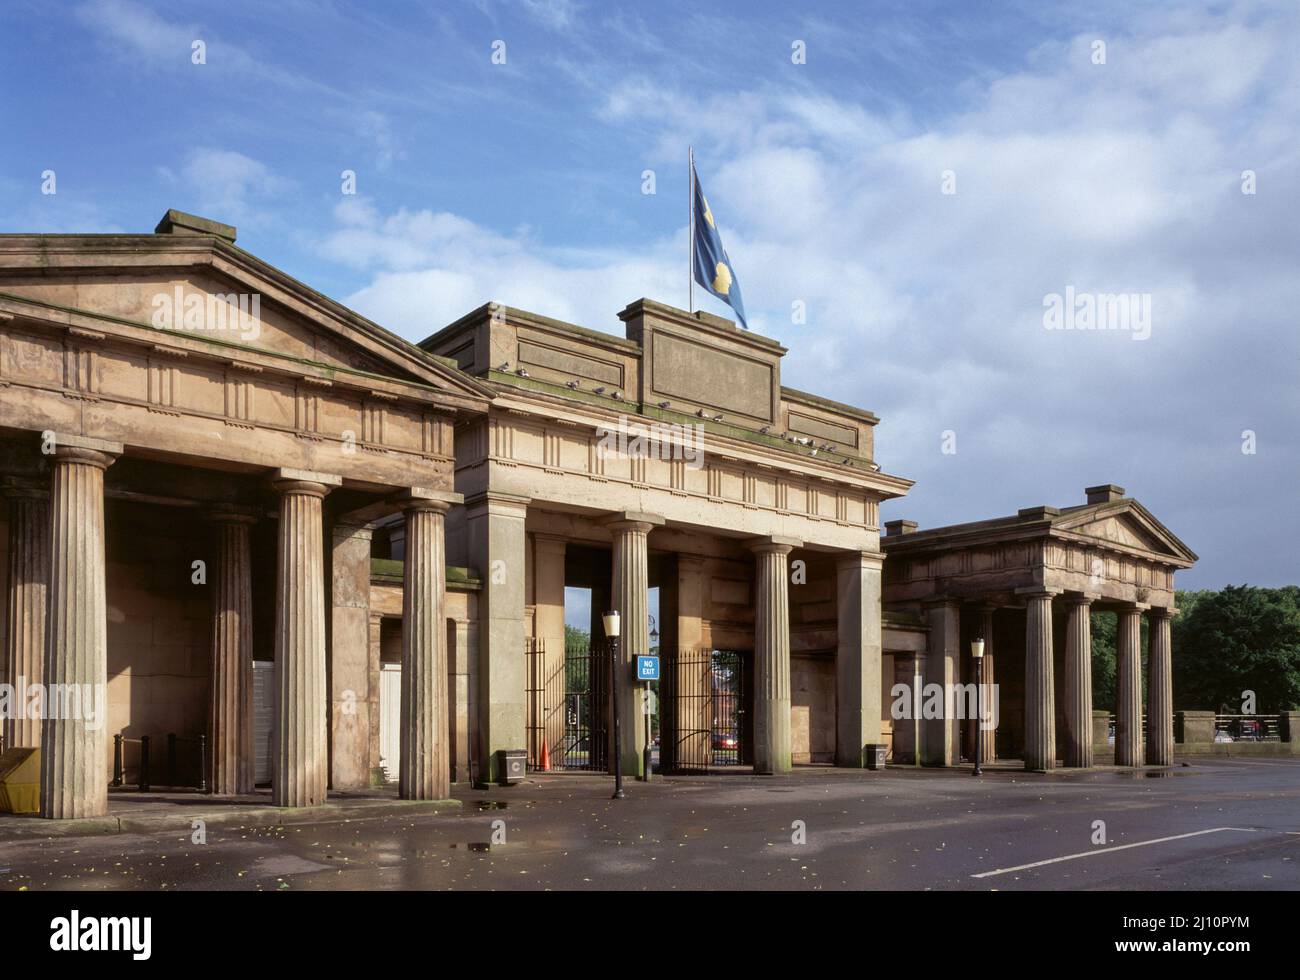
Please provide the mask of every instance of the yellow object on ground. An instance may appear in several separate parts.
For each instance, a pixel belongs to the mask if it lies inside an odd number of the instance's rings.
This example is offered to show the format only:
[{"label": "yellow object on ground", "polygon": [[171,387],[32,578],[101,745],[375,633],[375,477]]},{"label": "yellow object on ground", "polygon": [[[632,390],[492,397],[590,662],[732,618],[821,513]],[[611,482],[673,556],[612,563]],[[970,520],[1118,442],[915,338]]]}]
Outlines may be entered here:
[{"label": "yellow object on ground", "polygon": [[5,751],[0,756],[0,812],[19,813],[38,813],[40,803],[40,749],[16,747]]}]

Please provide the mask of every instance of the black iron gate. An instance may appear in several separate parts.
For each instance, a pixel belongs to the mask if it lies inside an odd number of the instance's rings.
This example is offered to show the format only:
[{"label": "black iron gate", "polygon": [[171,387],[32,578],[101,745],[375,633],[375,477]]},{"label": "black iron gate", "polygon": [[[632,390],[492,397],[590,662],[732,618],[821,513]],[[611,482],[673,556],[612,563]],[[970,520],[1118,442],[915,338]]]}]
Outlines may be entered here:
[{"label": "black iron gate", "polygon": [[752,699],[747,682],[746,657],[734,651],[682,650],[665,656],[661,684],[661,769],[668,772],[704,771],[714,767],[751,764],[748,704]]},{"label": "black iron gate", "polygon": [[532,641],[527,650],[529,665],[528,695],[529,767],[536,770],[546,767],[553,770],[607,771],[609,730],[606,722],[609,700],[609,650],[603,643],[590,644],[586,649],[570,648],[560,657],[549,658],[541,642]]}]

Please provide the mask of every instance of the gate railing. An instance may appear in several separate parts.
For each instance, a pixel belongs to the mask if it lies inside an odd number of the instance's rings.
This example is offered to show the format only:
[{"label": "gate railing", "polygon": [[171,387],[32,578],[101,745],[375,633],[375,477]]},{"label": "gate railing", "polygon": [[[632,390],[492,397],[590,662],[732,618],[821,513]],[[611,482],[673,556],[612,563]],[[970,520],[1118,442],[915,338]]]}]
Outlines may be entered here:
[{"label": "gate railing", "polygon": [[659,706],[661,719],[660,766],[664,772],[704,771],[717,766],[738,765],[748,761],[745,731],[745,699],[744,660],[740,654],[706,649],[686,649],[664,653],[661,673]]},{"label": "gate railing", "polygon": [[545,760],[553,770],[606,771],[608,767],[609,649],[603,642],[566,650],[563,654],[548,651],[542,639],[532,639],[526,644],[528,765],[533,770],[541,769]]},{"label": "gate railing", "polygon": [[1249,742],[1258,741],[1282,741],[1281,733],[1280,716],[1276,714],[1261,715],[1221,714],[1215,714],[1215,741]]},{"label": "gate railing", "polygon": [[[110,785],[114,787],[125,786],[128,770],[126,747],[133,744],[139,746],[136,766],[137,784],[140,791],[146,792],[156,785],[168,787],[195,787],[201,792],[207,792],[207,775],[208,761],[206,736],[202,734],[189,736],[167,733],[162,740],[165,747],[164,768],[159,769],[156,754],[158,739],[147,734],[134,739],[120,733],[114,735],[113,778]],[[179,749],[183,745],[194,745],[193,751],[187,751],[187,758],[182,761]]]}]

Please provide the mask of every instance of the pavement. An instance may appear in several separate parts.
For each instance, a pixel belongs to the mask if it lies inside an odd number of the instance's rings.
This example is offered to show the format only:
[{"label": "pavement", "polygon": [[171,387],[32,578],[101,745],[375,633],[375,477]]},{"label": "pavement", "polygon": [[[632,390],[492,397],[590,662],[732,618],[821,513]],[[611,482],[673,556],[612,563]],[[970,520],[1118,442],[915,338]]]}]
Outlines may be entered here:
[{"label": "pavement", "polygon": [[337,889],[504,890],[579,889],[676,890],[754,889],[1007,890],[1294,890],[1300,887],[1300,762],[1293,759],[1214,759],[1157,770],[1107,769],[1036,775],[1001,767],[977,779],[967,770],[890,769],[882,773],[810,767],[781,778],[736,774],[660,778],[626,784],[627,799],[611,801],[612,778],[585,774],[533,775],[522,785],[484,790],[457,788],[458,808],[401,805],[391,799],[339,806],[268,825],[235,820],[150,830],[146,827],[97,836],[11,835],[12,821],[0,822],[0,890],[322,890]]},{"label": "pavement", "polygon": [[240,796],[211,796],[193,791],[163,792],[109,791],[109,812],[106,816],[47,821],[34,814],[0,814],[0,839],[43,837],[76,837],[123,833],[148,833],[169,830],[191,830],[194,820],[201,820],[205,826],[269,827],[283,824],[327,822],[342,819],[357,819],[420,812],[438,813],[460,808],[461,800],[414,801],[400,800],[394,787],[370,789],[364,793],[332,794],[325,804],[314,807],[292,808],[272,806],[269,788]]}]

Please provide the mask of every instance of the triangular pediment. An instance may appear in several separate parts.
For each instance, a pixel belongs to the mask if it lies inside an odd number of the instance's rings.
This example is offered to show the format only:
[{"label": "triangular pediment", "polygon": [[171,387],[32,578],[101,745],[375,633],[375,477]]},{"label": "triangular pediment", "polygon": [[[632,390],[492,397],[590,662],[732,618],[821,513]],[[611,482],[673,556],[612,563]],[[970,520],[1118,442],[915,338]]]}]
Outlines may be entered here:
[{"label": "triangular pediment", "polygon": [[1061,531],[1134,550],[1147,552],[1157,559],[1163,557],[1180,563],[1195,561],[1197,556],[1135,500],[1126,499],[1121,501],[1064,512],[1052,522],[1053,531]]},{"label": "triangular pediment", "polygon": [[[25,238],[7,241],[0,272],[0,294],[68,313],[97,317],[110,333],[114,323],[176,333],[322,366],[434,387],[455,398],[485,403],[489,392],[471,377],[229,243],[214,238],[155,236],[101,236],[95,249],[75,249],[76,239]],[[25,240],[40,244],[30,250],[32,274],[26,274],[23,250],[15,247]],[[62,260],[49,263],[51,240]]]}]

